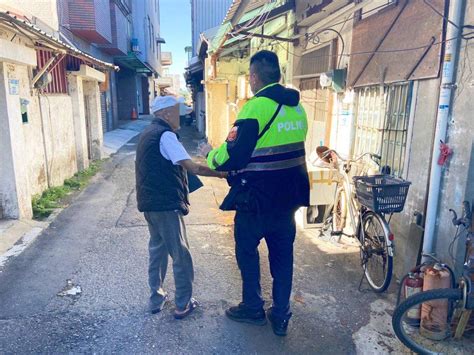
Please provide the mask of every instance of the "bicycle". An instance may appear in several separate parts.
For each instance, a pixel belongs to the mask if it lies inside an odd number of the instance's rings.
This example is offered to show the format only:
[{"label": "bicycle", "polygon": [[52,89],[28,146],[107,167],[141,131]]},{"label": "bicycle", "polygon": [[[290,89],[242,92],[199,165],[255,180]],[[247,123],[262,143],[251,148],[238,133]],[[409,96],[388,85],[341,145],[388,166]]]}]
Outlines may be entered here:
[{"label": "bicycle", "polygon": [[[326,222],[332,229],[331,235],[345,235],[356,238],[359,242],[361,263],[365,277],[373,291],[380,293],[385,291],[389,286],[392,278],[394,245],[394,236],[390,229],[389,223],[385,218],[386,213],[392,214],[403,210],[404,205],[410,183],[398,178],[393,177],[387,174],[368,176],[355,176],[351,179],[349,175],[356,164],[366,157],[370,157],[371,161],[378,166],[381,159],[377,154],[365,153],[354,159],[343,159],[336,151],[323,146],[317,148],[317,154],[321,160],[333,166],[338,172],[338,178],[334,205]],[[345,233],[347,222],[350,222],[351,234]],[[359,289],[362,283],[362,277]]]},{"label": "bicycle", "polygon": [[[455,242],[459,239],[461,226],[466,235],[463,270],[462,274],[457,283],[452,278],[449,288],[440,288],[423,291],[415,294],[407,298],[396,307],[392,319],[392,325],[396,335],[404,345],[413,351],[422,354],[436,354],[441,353],[472,354],[474,347],[474,332],[463,337],[464,332],[474,330],[474,317],[471,316],[474,309],[474,291],[472,287],[474,276],[474,250],[473,233],[470,229],[471,225],[472,215],[470,204],[464,201],[462,217],[458,218],[455,211],[450,210],[453,214],[453,223],[458,229],[450,246],[450,253]],[[413,315],[418,315],[419,322],[413,322]],[[435,270],[439,263],[434,266]]]}]

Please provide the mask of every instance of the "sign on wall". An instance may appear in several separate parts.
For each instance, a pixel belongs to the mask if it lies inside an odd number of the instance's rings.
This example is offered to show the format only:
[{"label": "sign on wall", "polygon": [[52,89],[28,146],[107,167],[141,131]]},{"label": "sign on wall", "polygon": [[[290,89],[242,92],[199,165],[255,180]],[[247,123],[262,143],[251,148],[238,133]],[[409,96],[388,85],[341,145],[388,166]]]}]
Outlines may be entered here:
[{"label": "sign on wall", "polygon": [[19,80],[17,79],[9,79],[9,94],[12,95],[19,95]]}]

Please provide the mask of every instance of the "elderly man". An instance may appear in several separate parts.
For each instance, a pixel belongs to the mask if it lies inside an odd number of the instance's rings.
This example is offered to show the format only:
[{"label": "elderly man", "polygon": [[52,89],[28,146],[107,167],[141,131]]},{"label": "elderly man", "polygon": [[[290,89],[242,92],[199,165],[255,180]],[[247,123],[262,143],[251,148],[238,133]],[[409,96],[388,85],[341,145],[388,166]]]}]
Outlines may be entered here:
[{"label": "elderly man", "polygon": [[175,132],[179,129],[179,102],[174,96],[163,96],[155,99],[152,105],[151,109],[155,117],[154,121],[141,134],[138,143],[136,157],[136,185],[138,208],[140,212],[144,212],[150,232],[149,249],[149,285],[151,290],[150,303],[150,309],[153,314],[161,311],[167,299],[167,294],[163,288],[163,284],[167,270],[168,256],[172,257],[176,292],[175,299],[176,309],[174,314],[176,319],[182,319],[192,312],[198,305],[197,301],[192,297],[193,271],[193,264],[188,244],[183,216],[189,213],[189,194],[187,172],[198,175],[225,178],[227,173],[213,171],[205,166],[194,163],[178,139]]}]

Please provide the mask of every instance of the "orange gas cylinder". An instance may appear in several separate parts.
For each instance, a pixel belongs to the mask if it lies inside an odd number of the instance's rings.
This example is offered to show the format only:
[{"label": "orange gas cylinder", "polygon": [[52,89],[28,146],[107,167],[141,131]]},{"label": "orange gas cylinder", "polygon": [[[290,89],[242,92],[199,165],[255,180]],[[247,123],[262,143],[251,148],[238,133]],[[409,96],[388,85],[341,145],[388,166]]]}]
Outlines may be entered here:
[{"label": "orange gas cylinder", "polygon": [[[436,340],[443,340],[449,335],[450,331],[448,323],[448,300],[434,300],[423,303],[421,309],[421,313],[420,334],[429,339]],[[426,269],[424,275],[423,291],[442,288],[450,288],[451,286],[450,272],[446,268],[439,264],[435,264],[435,265]]]},{"label": "orange gas cylinder", "polygon": [[[423,287],[423,278],[417,273],[409,273],[407,278],[404,284],[404,289],[405,297],[407,298],[417,293],[422,291]],[[410,309],[407,313],[405,317],[406,322],[411,325],[418,327],[420,323],[421,311],[421,306],[419,305]]]}]

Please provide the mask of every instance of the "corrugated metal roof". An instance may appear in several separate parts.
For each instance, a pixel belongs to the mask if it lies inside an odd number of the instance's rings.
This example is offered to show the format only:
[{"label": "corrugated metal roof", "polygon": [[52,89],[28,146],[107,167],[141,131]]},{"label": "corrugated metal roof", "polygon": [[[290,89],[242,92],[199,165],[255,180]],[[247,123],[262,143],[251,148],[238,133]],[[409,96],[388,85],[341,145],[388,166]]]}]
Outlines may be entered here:
[{"label": "corrugated metal roof", "polygon": [[[268,0],[263,1],[261,0],[258,1],[254,0],[244,9],[244,15],[239,19],[238,23],[241,24],[246,22],[263,14],[270,12],[274,9],[279,5],[281,5],[282,1]],[[216,51],[223,45],[228,45],[232,43],[240,41],[242,37],[238,36],[232,38],[228,38],[223,44],[222,41],[225,36],[230,37],[229,34],[232,30],[232,25],[230,21],[233,18],[230,16],[228,21],[224,22],[220,27],[217,33],[213,39],[209,46],[208,52],[212,53]],[[235,0],[233,5],[236,5],[236,9],[240,3],[240,0]],[[235,8],[234,11],[235,14]]]},{"label": "corrugated metal roof", "polygon": [[[222,23],[223,24],[231,19],[237,10],[241,2],[241,0],[234,0],[229,9]],[[246,12],[251,11],[264,5],[271,2],[273,0],[251,0],[249,4],[247,6],[245,10]]]},{"label": "corrugated metal roof", "polygon": [[61,40],[56,38],[42,30],[35,25],[25,20],[21,19],[14,15],[8,12],[0,11],[0,23],[2,20],[4,21],[12,23],[26,30],[32,34],[49,42],[64,50],[68,51],[70,55],[75,56],[80,56],[84,57],[97,64],[101,66],[110,68],[115,70],[119,70],[119,67],[107,62],[103,61],[88,54],[76,48],[69,45]]}]

